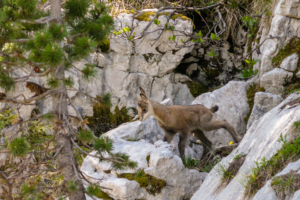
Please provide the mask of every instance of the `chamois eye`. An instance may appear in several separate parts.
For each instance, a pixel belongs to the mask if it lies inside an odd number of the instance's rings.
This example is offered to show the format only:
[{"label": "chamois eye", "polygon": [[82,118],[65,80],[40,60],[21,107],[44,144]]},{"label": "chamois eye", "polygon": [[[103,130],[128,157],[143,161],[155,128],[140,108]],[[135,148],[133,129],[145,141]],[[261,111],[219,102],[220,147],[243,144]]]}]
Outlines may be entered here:
[{"label": "chamois eye", "polygon": [[144,112],[146,112],[146,109],[141,110]]}]

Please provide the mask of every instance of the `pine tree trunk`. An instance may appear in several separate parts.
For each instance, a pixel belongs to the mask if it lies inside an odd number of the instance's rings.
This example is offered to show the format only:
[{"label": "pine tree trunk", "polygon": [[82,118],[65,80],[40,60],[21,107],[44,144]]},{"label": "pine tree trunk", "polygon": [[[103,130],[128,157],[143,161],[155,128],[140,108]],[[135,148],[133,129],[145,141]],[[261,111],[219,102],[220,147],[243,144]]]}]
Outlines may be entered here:
[{"label": "pine tree trunk", "polygon": [[[71,138],[70,130],[67,123],[68,111],[67,97],[67,93],[66,89],[64,85],[61,81],[61,85],[57,89],[59,92],[52,96],[52,100],[53,112],[56,116],[56,123],[54,127],[54,133],[55,147],[57,151],[62,147],[63,147],[58,155],[57,160],[66,185],[69,182],[75,183],[77,187],[77,190],[73,192],[68,192],[69,200],[85,200],[85,194],[83,184],[79,176],[78,171],[79,171],[76,159],[73,153],[72,148]],[[51,0],[51,17],[58,18],[61,22],[61,0]],[[62,80],[64,79],[64,74],[65,70],[64,66],[59,66],[54,75],[54,78],[58,80]]]}]

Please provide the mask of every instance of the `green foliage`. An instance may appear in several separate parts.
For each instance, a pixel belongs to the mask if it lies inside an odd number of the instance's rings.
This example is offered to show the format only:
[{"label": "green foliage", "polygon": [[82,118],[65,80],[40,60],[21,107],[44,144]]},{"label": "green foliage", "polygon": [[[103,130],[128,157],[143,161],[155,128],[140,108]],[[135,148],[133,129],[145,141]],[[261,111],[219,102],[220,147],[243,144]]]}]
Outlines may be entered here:
[{"label": "green foliage", "polygon": [[87,80],[88,80],[92,77],[95,77],[97,72],[95,69],[95,65],[87,64],[86,64],[84,69],[81,71],[83,75],[83,78]]},{"label": "green foliage", "polygon": [[258,190],[264,186],[267,180],[274,176],[284,168],[288,163],[293,162],[299,159],[300,157],[300,136],[298,135],[294,141],[288,142],[285,137],[281,135],[278,141],[283,143],[282,148],[283,149],[279,150],[270,160],[267,161],[264,157],[260,162],[256,162],[256,167],[252,169],[252,170],[251,174],[247,177],[246,189],[247,193],[251,195],[256,193]]},{"label": "green foliage", "polygon": [[300,128],[300,122],[299,121],[295,121],[297,122],[293,122],[295,123],[293,124],[296,129]]},{"label": "green foliage", "polygon": [[251,67],[248,69],[242,70],[242,77],[245,78],[249,78],[256,75],[258,72],[258,70],[253,70],[253,67]]},{"label": "green foliage", "polygon": [[103,40],[102,42],[100,42],[98,46],[101,50],[101,52],[107,52],[110,48],[110,43],[109,39],[107,39]]},{"label": "green foliage", "polygon": [[28,153],[30,146],[26,139],[22,137],[17,137],[19,138],[16,138],[12,141],[11,142],[9,145],[9,150],[10,148],[11,152],[14,156],[21,157],[25,156]]},{"label": "green foliage", "polygon": [[225,169],[222,165],[218,166],[222,173],[222,179],[226,184],[230,182],[235,177],[238,172],[240,168],[243,164],[245,160],[246,155],[242,154],[238,154],[238,155],[234,157],[233,161],[232,161],[227,169]]},{"label": "green foliage", "polygon": [[0,87],[4,89],[6,93],[7,92],[13,90],[15,88],[15,84],[14,79],[11,78],[8,74],[4,72],[0,72]]},{"label": "green foliage", "polygon": [[70,88],[72,88],[72,87],[74,84],[74,82],[72,78],[70,77],[66,78],[63,80],[64,85]]},{"label": "green foliage", "polygon": [[53,77],[49,77],[47,80],[47,85],[52,89],[53,89],[57,88],[60,84],[60,80],[56,79]]},{"label": "green foliage", "polygon": [[147,174],[146,175],[144,171],[140,171],[137,173],[129,173],[117,174],[118,178],[124,178],[130,180],[134,180],[139,183],[140,187],[144,187],[147,191],[149,193],[153,195],[159,194],[161,191],[166,185],[166,181],[161,179],[159,179]]},{"label": "green foliage", "polygon": [[204,93],[208,91],[207,87],[201,83],[200,83],[196,81],[191,81],[193,82],[188,83],[188,87],[190,91],[193,96],[194,97],[200,96],[199,95]]},{"label": "green foliage", "polygon": [[[287,57],[293,54],[293,53],[297,53],[299,57],[300,55],[300,39],[297,37],[295,37],[290,40],[290,42],[282,49],[280,49],[278,54],[274,57],[272,59],[273,64],[277,67],[279,67],[283,60]],[[298,67],[300,67],[299,65],[299,61],[298,63]]]},{"label": "green foliage", "polygon": [[95,185],[89,185],[86,189],[85,191],[87,192],[85,193],[91,196],[96,196],[96,197],[101,199],[108,200],[112,199],[109,195],[101,190],[100,186],[93,184]]},{"label": "green foliage", "polygon": [[69,0],[65,2],[65,7],[66,13],[65,11],[66,19],[68,20],[72,20],[80,18],[84,18],[84,17],[87,13],[89,5],[90,5],[90,1],[88,0]]},{"label": "green foliage", "polygon": [[51,43],[52,39],[52,34],[46,30],[44,30],[37,32],[35,35],[35,36],[32,41],[34,46],[32,46],[32,42],[28,43],[29,47],[34,47],[38,49],[40,48],[44,48],[49,44]]},{"label": "green foliage", "polygon": [[86,145],[86,144],[90,143],[89,144],[93,143],[93,142],[95,138],[95,137],[92,131],[91,130],[87,130],[83,129],[85,130],[80,130],[77,136],[78,140],[82,142],[82,143]]},{"label": "green foliage", "polygon": [[217,57],[217,54],[215,52],[215,48],[212,48],[212,51],[207,55],[213,57]]},{"label": "green foliage", "polygon": [[182,159],[182,161],[183,163],[186,168],[192,168],[192,169],[199,166],[199,162],[200,164],[199,160],[196,160],[191,158],[187,158],[187,160],[184,156]]},{"label": "green foliage", "polygon": [[249,32],[248,36],[249,38],[253,36],[256,32],[257,30],[257,26],[256,28],[258,21],[258,20],[249,16],[245,15],[247,16],[242,17],[241,19],[243,23],[243,26],[245,26],[249,28]]},{"label": "green foliage", "polygon": [[21,191],[22,195],[26,196],[34,192],[35,188],[34,189],[34,185],[29,186],[27,183],[23,183],[25,184],[22,184]]},{"label": "green foliage", "polygon": [[0,113],[0,131],[4,128],[13,124],[12,123],[17,117],[18,119],[18,115],[17,114],[13,114],[11,113],[15,110],[8,109],[6,109],[1,112]]},{"label": "green foliage", "polygon": [[150,159],[150,155],[147,155],[146,160],[148,165],[149,165]]},{"label": "green foliage", "polygon": [[100,154],[104,152],[110,153],[113,149],[113,142],[110,138],[106,137],[104,138],[99,138],[95,139],[93,146],[94,150],[98,151],[99,155]]},{"label": "green foliage", "polygon": [[112,156],[118,160],[122,162],[113,162],[112,164],[112,168],[116,170],[125,170],[127,168],[131,169],[135,169],[137,167],[137,163],[135,161],[131,161],[129,158],[129,156],[124,153],[117,153]]},{"label": "green foliage", "polygon": [[174,34],[172,37],[171,35],[168,39],[168,40],[172,40],[175,41],[176,37]]},{"label": "green foliage", "polygon": [[94,51],[95,47],[97,46],[97,42],[94,40],[88,37],[78,37],[74,43],[75,46],[74,49],[76,56],[82,58],[88,56],[90,52]]},{"label": "green foliage", "polygon": [[56,44],[48,44],[45,48],[41,53],[41,57],[43,61],[53,67],[56,67],[60,65],[64,60],[64,54],[62,49]]},{"label": "green foliage", "polygon": [[122,124],[131,120],[132,120],[132,117],[128,115],[128,110],[125,106],[120,109],[117,105],[112,113],[111,111],[111,107],[112,105],[110,100],[111,96],[108,92],[101,98],[98,97],[100,101],[100,102],[94,104],[93,107],[93,116],[89,117],[85,117],[87,118],[89,123],[89,127],[92,129],[96,136],[100,136],[101,134],[106,132]]},{"label": "green foliage", "polygon": [[46,113],[46,115],[45,113],[43,117],[45,118],[43,119],[50,120],[54,119],[54,115],[51,113]]},{"label": "green foliage", "polygon": [[52,37],[55,41],[59,41],[58,42],[62,40],[66,37],[68,36],[67,30],[66,26],[58,24],[51,24],[49,28],[49,32],[52,36]]},{"label": "green foliage", "polygon": [[71,180],[69,180],[66,185],[67,189],[70,193],[74,193],[78,191],[78,185],[75,181]]},{"label": "green foliage", "polygon": [[160,23],[160,21],[158,19],[154,19],[153,23],[154,21],[154,24],[159,25]]},{"label": "green foliage", "polygon": [[300,189],[300,175],[295,172],[291,172],[281,176],[274,177],[271,183],[271,187],[273,188],[275,192],[277,197],[280,199],[289,199],[287,198],[293,196],[294,193]]},{"label": "green foliage", "polygon": [[210,39],[211,37],[212,41],[216,40],[219,41],[220,39],[220,37],[218,37],[213,33],[211,33]]},{"label": "green foliage", "polygon": [[[173,26],[169,26],[168,21],[165,25],[165,29],[168,30],[172,31],[176,28]],[[174,39],[175,41],[175,37],[173,34]]]}]

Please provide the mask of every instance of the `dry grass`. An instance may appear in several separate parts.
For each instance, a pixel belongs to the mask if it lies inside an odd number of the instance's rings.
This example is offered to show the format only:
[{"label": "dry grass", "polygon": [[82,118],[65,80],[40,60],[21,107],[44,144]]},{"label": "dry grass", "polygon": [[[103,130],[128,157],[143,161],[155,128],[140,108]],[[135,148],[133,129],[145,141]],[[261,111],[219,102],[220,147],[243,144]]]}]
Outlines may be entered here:
[{"label": "dry grass", "polygon": [[243,164],[245,160],[246,156],[247,155],[242,155],[238,154],[234,159],[232,163],[231,162],[227,170],[222,170],[223,176],[223,183],[227,185],[237,174],[240,168]]},{"label": "dry grass", "polygon": [[300,173],[299,175],[296,171],[292,171],[289,173],[281,176],[275,177],[273,179],[271,185],[275,192],[277,197],[282,200],[288,199],[289,197],[293,197],[292,196],[295,192],[296,191],[300,189]]}]

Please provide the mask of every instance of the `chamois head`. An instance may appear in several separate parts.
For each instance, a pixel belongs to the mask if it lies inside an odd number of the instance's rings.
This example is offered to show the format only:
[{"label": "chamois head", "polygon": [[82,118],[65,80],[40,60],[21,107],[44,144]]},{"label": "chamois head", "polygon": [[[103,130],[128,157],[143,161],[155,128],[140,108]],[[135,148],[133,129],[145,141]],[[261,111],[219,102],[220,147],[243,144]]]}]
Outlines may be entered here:
[{"label": "chamois head", "polygon": [[151,102],[149,100],[146,95],[145,91],[140,87],[140,91],[141,91],[140,95],[142,99],[138,103],[138,115],[137,119],[141,121],[144,121],[149,117],[154,114]]}]

